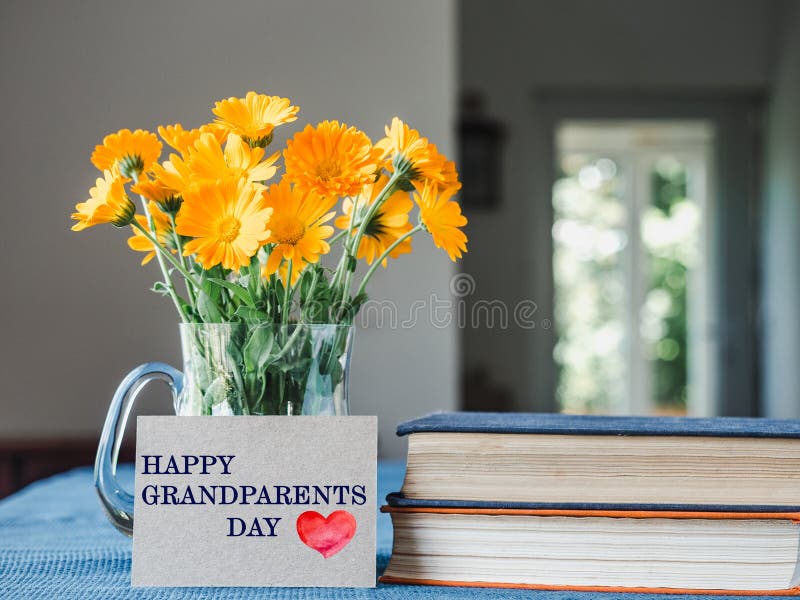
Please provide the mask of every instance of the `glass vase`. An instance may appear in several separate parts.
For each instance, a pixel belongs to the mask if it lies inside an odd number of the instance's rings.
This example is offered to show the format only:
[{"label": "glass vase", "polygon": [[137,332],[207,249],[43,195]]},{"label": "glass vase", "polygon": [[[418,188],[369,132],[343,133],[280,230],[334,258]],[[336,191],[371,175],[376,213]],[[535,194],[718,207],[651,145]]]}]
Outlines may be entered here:
[{"label": "glass vase", "polygon": [[175,415],[349,415],[347,379],[352,341],[352,327],[347,325],[296,324],[284,326],[269,324],[255,325],[225,324],[184,324],[180,326],[183,356],[183,392],[175,396]]},{"label": "glass vase", "polygon": [[147,363],[131,371],[118,388],[112,400],[102,433],[95,464],[95,484],[102,504],[112,523],[122,532],[131,535],[133,530],[133,497],[118,484],[116,476],[117,457],[128,417],[138,394],[151,380],[165,381],[172,391],[175,414],[179,416],[294,415],[349,416],[348,380],[353,331],[352,325],[329,324],[251,325],[236,323],[195,324],[180,324],[183,372],[163,363]]}]

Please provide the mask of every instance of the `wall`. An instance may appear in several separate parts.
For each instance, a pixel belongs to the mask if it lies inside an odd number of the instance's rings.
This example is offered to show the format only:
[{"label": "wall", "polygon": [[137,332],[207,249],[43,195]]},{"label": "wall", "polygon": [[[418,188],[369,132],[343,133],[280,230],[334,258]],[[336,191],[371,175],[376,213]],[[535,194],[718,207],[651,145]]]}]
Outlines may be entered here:
[{"label": "wall", "polygon": [[535,97],[538,92],[556,89],[571,89],[646,93],[762,89],[768,83],[775,4],[758,0],[674,0],[666,1],[614,0],[494,0],[464,0],[460,14],[460,86],[485,94],[488,114],[503,122],[507,130],[503,166],[501,208],[491,212],[470,211],[468,232],[472,249],[462,268],[476,279],[475,298],[501,299],[515,303],[528,297],[537,303],[536,330],[475,328],[464,332],[464,361],[467,368],[486,363],[494,379],[508,386],[519,409],[549,409],[553,407],[552,331],[543,328],[552,317],[549,216],[544,208],[550,201],[551,176],[543,162],[548,142],[541,133]]},{"label": "wall", "polygon": [[766,155],[764,176],[765,184],[764,210],[762,223],[763,261],[762,396],[767,417],[800,418],[800,403],[797,392],[800,387],[800,310],[800,177],[800,34],[800,4],[788,3],[780,43],[780,58],[775,72],[771,103],[767,115],[765,147]]},{"label": "wall", "polygon": [[[5,0],[0,7],[0,78],[3,90],[3,143],[0,164],[3,212],[0,227],[2,270],[0,365],[0,438],[97,435],[113,390],[128,369],[149,359],[180,363],[175,314],[169,302],[147,291],[155,276],[155,267],[142,268],[124,243],[128,233],[101,226],[80,234],[68,231],[74,203],[84,200],[96,176],[88,155],[105,134],[123,127],[146,128],[179,120],[192,126],[209,120],[213,101],[253,89],[288,96],[301,107],[300,120],[281,134],[325,118],[336,118],[361,127],[376,140],[393,114],[401,115],[451,153],[455,67],[455,20],[452,0],[407,0],[403,2],[280,0],[133,2],[99,0],[78,2]],[[396,421],[438,408],[453,408],[456,400],[457,331],[422,323],[411,329],[394,331],[369,329],[357,333],[352,375],[353,412],[380,415],[382,451],[391,456],[405,451],[393,434]],[[446,297],[453,264],[424,239],[411,257],[405,257],[374,279],[371,296],[396,300],[402,315],[415,299],[434,292]]]}]

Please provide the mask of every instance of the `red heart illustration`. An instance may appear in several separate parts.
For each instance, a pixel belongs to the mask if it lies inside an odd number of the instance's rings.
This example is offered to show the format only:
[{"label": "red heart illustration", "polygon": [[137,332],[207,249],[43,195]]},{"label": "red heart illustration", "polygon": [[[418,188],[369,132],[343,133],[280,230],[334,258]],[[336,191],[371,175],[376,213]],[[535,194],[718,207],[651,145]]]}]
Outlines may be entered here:
[{"label": "red heart illustration", "polygon": [[327,518],[315,511],[308,511],[299,515],[296,522],[297,533],[303,543],[321,553],[324,558],[328,558],[343,549],[353,537],[356,531],[356,519],[348,512],[344,510],[338,510],[331,513]]}]

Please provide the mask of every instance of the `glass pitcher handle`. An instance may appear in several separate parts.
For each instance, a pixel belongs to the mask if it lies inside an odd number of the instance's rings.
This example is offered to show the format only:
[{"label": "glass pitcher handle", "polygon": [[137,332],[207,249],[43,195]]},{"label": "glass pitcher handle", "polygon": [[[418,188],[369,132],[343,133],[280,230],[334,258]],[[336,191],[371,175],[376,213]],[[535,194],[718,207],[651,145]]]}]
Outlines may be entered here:
[{"label": "glass pitcher handle", "polygon": [[94,472],[94,483],[105,512],[116,528],[130,537],[133,532],[133,521],[134,497],[119,485],[117,478],[117,464],[119,452],[127,421],[135,400],[141,391],[150,381],[159,380],[167,383],[172,392],[175,404],[183,388],[183,374],[165,363],[154,362],[141,365],[130,372],[120,384],[113,397],[104,425],[96,457]]}]

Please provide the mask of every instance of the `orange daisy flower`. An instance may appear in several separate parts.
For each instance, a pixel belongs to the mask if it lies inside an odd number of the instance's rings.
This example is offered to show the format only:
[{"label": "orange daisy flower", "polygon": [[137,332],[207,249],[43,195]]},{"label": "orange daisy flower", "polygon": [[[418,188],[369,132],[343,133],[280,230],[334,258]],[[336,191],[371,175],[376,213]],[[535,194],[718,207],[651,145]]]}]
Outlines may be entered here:
[{"label": "orange daisy flower", "polygon": [[373,181],[379,166],[380,151],[374,148],[366,134],[357,129],[335,121],[323,121],[314,128],[309,125],[287,142],[287,147],[284,153],[287,180],[296,184],[303,191],[314,191],[323,196],[352,196],[358,194],[365,185]]},{"label": "orange daisy flower", "polygon": [[428,179],[433,181],[441,188],[453,188],[457,190],[461,187],[453,161],[448,161],[444,155],[440,154],[436,146],[420,135],[418,131],[411,128],[398,118],[394,116],[390,126],[386,126],[385,130],[386,136],[376,143],[376,147],[381,150],[383,159],[389,161],[386,166],[390,170],[394,170],[398,161],[410,162],[409,179],[413,180]]},{"label": "orange daisy flower", "polygon": [[91,156],[91,162],[102,171],[110,169],[117,165],[121,174],[127,177],[132,177],[139,173],[148,171],[161,155],[162,145],[154,133],[139,129],[133,132],[128,129],[123,129],[105,137],[102,144],[97,146]]},{"label": "orange daisy flower", "polygon": [[467,224],[467,219],[463,215],[459,204],[451,199],[456,190],[452,188],[443,189],[440,194],[435,182],[427,181],[422,184],[415,184],[416,190],[413,196],[420,209],[420,220],[432,237],[436,247],[444,249],[452,261],[461,258],[466,249],[467,236],[459,229]]},{"label": "orange daisy flower", "polygon": [[273,130],[276,126],[296,120],[299,107],[291,105],[290,99],[277,96],[268,96],[251,91],[246,94],[245,98],[237,98],[233,97],[216,102],[212,112],[217,116],[216,123],[225,128],[227,132],[235,133],[243,137],[250,145],[264,147],[271,142]]},{"label": "orange daisy flower", "polygon": [[185,192],[183,205],[176,218],[176,233],[193,238],[184,245],[184,255],[196,254],[198,262],[207,269],[220,264],[227,269],[236,269],[250,264],[250,260],[269,237],[269,229],[267,225],[272,209],[265,207],[262,198],[262,190],[242,179],[230,179],[211,182],[203,182]]},{"label": "orange daisy flower", "polygon": [[303,192],[284,179],[278,184],[271,185],[264,196],[265,205],[273,210],[268,225],[270,233],[266,243],[274,244],[266,264],[265,274],[269,275],[277,271],[283,259],[291,260],[295,263],[313,263],[318,262],[320,255],[330,252],[330,246],[325,240],[333,234],[334,228],[325,224],[334,217],[335,212],[329,212],[337,200],[328,200],[313,191]]},{"label": "orange daisy flower", "polygon": [[72,226],[72,231],[79,231],[98,224],[110,223],[117,227],[123,227],[131,222],[135,213],[135,206],[126,194],[124,186],[127,179],[120,176],[116,169],[104,171],[104,177],[96,179],[96,186],[90,189],[90,199],[76,205],[76,211],[70,217],[78,222]]}]

